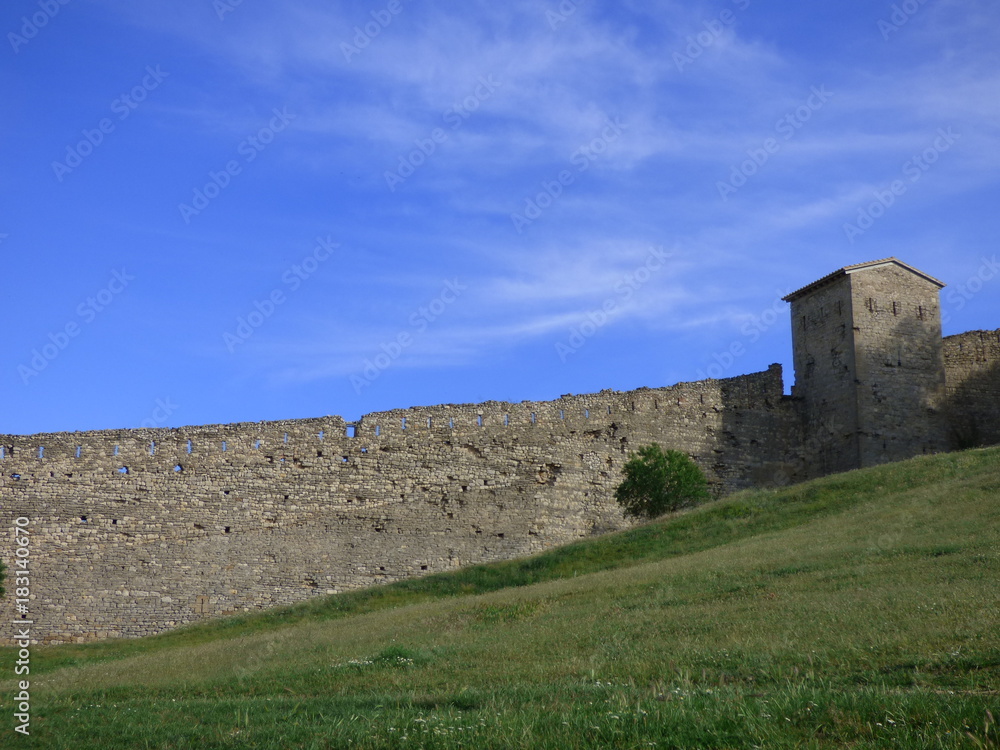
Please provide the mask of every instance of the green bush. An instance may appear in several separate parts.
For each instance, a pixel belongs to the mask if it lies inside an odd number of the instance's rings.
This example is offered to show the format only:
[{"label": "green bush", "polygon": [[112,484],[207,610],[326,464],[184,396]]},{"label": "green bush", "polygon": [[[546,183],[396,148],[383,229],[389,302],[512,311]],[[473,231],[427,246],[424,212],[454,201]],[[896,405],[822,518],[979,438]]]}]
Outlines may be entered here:
[{"label": "green bush", "polygon": [[671,511],[701,503],[709,498],[708,484],[703,472],[687,454],[672,450],[664,451],[657,443],[640,448],[623,467],[625,478],[616,490],[616,500],[624,509],[626,517],[651,519]]}]

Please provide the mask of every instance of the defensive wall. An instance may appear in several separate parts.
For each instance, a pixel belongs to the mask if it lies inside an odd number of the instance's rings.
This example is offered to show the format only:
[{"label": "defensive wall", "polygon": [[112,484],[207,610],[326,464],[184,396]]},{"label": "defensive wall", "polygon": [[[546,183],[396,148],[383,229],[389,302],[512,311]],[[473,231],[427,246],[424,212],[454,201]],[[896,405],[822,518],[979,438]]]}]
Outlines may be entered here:
[{"label": "defensive wall", "polygon": [[[1000,442],[1000,331],[975,331],[941,339],[938,293],[942,283],[894,259],[844,268],[791,295],[797,385],[786,397],[780,365],[744,376],[623,392],[609,390],[539,402],[446,405],[372,413],[349,425],[341,417],[194,427],[0,436],[0,527],[13,530],[15,519],[29,519],[32,636],[39,642],[62,642],[148,635],[207,617],[253,610],[481,562],[512,558],[627,525],[612,496],[630,451],[653,441],[692,455],[719,494],[748,487],[780,484],[934,451]],[[9,565],[14,559],[14,534],[0,535],[0,553]],[[11,590],[0,603],[0,618],[17,621]]]},{"label": "defensive wall", "polygon": [[943,411],[947,416],[948,437],[951,449],[1000,444],[1000,330],[990,331],[973,331],[944,338],[943,347],[946,381]]},{"label": "defensive wall", "polygon": [[[142,636],[215,614],[247,611],[479,562],[511,558],[626,525],[612,495],[630,451],[652,441],[691,453],[720,491],[801,477],[805,463],[795,447],[803,443],[794,405],[784,396],[781,369],[777,364],[763,373],[664,388],[567,396],[554,401],[435,406],[369,414],[352,426],[337,418],[162,429],[119,430],[1,437],[0,525],[10,529],[16,516],[30,518],[33,635],[44,642]],[[16,619],[10,595],[2,601],[1,618]]]}]

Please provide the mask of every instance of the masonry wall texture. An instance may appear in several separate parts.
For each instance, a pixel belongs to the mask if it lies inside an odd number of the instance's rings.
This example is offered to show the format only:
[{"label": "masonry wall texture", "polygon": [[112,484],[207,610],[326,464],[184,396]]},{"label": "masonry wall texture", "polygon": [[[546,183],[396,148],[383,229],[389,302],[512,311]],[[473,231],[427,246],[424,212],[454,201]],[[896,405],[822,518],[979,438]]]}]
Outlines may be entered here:
[{"label": "masonry wall texture", "polygon": [[945,370],[943,357],[939,293],[944,284],[896,261],[848,267],[790,295],[796,375],[795,395],[801,395],[809,425],[825,417],[840,416],[839,431],[828,441],[823,459],[825,471],[842,471],[949,449],[949,444],[942,405],[945,394]]},{"label": "masonry wall texture", "polygon": [[[699,463],[719,492],[785,483],[924,452],[1000,440],[1000,332],[970,332],[941,341],[936,285],[898,261],[881,261],[797,292],[792,314],[806,319],[795,335],[796,388],[792,397],[784,396],[781,366],[741,377],[626,392],[605,391],[541,402],[446,405],[374,413],[349,426],[340,418],[159,429],[0,436],[0,526],[10,529],[18,516],[30,519],[33,635],[43,643],[150,635],[209,616],[248,611],[476,563],[531,554],[573,540],[627,526],[612,496],[630,451],[651,442],[685,451]],[[11,595],[0,601],[0,618],[16,619]],[[13,560],[12,535],[4,535],[0,551],[8,564]]]},{"label": "masonry wall texture", "polygon": [[1000,330],[992,331],[974,331],[948,337],[943,342],[946,382],[944,408],[950,446],[956,449],[984,444],[1000,444]]}]

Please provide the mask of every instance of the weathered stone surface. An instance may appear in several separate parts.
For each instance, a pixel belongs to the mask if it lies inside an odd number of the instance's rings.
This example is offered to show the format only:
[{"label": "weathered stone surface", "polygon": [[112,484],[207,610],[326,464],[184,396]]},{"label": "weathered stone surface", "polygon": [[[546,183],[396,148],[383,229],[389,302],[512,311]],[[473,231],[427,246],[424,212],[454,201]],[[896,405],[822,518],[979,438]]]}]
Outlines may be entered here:
[{"label": "weathered stone surface", "polygon": [[[627,392],[606,391],[542,402],[447,405],[372,413],[350,427],[340,418],[158,429],[0,436],[0,525],[9,531],[18,516],[30,519],[33,635],[40,640],[54,642],[148,635],[209,616],[253,610],[471,564],[535,553],[561,543],[626,526],[612,496],[629,451],[653,441],[691,454],[719,491],[783,483],[960,445],[965,441],[1000,442],[1000,332],[971,332],[941,341],[937,286],[905,267],[889,263],[862,268],[806,290],[793,301],[796,384],[793,398],[784,396],[781,366],[745,376]],[[13,560],[13,534],[1,536],[0,552],[8,563]],[[0,601],[0,619],[14,620],[12,595]]]},{"label": "weathered stone surface", "polygon": [[814,426],[830,419],[836,424],[823,437],[822,473],[867,466],[948,449],[948,438],[941,409],[945,386],[939,295],[942,284],[893,260],[847,268],[815,286],[791,295],[796,384],[794,394],[802,397],[806,424]]},{"label": "weathered stone surface", "polygon": [[943,344],[946,373],[946,389],[944,405],[949,440],[952,447],[1000,444],[1000,330],[992,331],[974,331],[945,338]]}]

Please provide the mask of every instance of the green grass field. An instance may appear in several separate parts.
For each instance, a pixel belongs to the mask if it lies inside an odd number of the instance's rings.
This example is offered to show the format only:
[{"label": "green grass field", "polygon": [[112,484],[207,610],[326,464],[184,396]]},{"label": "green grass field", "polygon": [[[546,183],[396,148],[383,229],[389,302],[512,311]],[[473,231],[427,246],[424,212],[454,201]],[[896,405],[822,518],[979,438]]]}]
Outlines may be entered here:
[{"label": "green grass field", "polygon": [[[632,530],[576,543],[530,559],[478,567],[196,626],[142,640],[32,649],[32,737],[15,734],[10,709],[0,734],[0,747],[110,748],[1000,748],[1000,705],[1000,449],[986,449],[932,457],[823,479],[778,491],[742,493]],[[13,678],[13,650],[3,649],[0,675]],[[16,691],[10,678],[0,686],[6,708]]]}]

